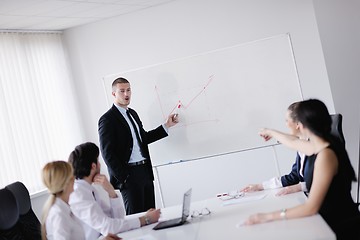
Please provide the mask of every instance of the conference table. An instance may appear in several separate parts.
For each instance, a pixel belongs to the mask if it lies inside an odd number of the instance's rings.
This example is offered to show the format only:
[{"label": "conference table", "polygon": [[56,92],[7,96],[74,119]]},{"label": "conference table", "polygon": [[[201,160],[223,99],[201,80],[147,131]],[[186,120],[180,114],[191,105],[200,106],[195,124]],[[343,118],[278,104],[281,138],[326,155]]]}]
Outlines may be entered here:
[{"label": "conference table", "polygon": [[[215,239],[219,240],[226,239],[259,239],[264,240],[268,239],[285,240],[291,239],[312,240],[335,240],[336,236],[330,228],[319,214],[313,216],[288,220],[283,220],[249,226],[245,226],[241,224],[251,214],[262,212],[268,212],[292,207],[302,203],[306,200],[306,196],[301,192],[280,196],[274,196],[278,190],[267,190],[262,192],[248,193],[241,198],[224,201],[216,197],[211,198],[200,201],[191,202],[191,212],[196,211],[201,212],[203,208],[208,208],[212,212],[208,215],[201,215],[195,218],[189,217],[187,222],[183,225],[175,227],[159,230],[151,229],[157,224],[153,224],[129,231],[117,234],[124,240],[207,240]],[[161,220],[165,220],[181,216],[181,205],[177,205],[161,209]],[[135,216],[127,216],[130,218]]]}]

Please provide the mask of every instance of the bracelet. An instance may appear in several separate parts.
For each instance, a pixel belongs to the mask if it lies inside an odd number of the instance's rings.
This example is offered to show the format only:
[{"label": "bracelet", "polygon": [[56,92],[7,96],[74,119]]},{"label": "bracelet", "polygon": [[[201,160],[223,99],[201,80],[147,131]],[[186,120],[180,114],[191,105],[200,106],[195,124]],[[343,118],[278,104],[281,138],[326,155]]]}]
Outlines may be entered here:
[{"label": "bracelet", "polygon": [[146,215],[144,220],[146,225],[152,224],[151,223],[150,218],[147,216]]},{"label": "bracelet", "polygon": [[287,209],[282,209],[280,213],[280,216],[282,220],[286,220],[286,213]]}]

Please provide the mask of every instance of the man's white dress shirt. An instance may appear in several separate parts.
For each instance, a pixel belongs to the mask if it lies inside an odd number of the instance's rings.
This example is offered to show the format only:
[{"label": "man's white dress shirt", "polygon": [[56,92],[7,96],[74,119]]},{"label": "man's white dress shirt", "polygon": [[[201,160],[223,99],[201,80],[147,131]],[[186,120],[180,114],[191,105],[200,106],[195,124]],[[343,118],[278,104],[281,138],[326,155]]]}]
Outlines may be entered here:
[{"label": "man's white dress shirt", "polygon": [[[262,185],[264,189],[272,189],[279,188],[283,187],[281,180],[281,177],[276,177],[272,178],[263,182]],[[303,171],[305,156],[306,155],[299,152],[298,153],[299,155],[301,160],[300,163],[300,174],[303,178]],[[307,192],[306,182],[300,182],[301,189],[303,192]]]},{"label": "man's white dress shirt", "polygon": [[80,223],[76,218],[71,212],[69,205],[60,198],[56,198],[54,203],[49,210],[49,212],[46,221],[46,232],[48,240],[85,240],[85,235],[82,227]]},{"label": "man's white dress shirt", "polygon": [[[128,116],[126,113],[128,109],[126,109],[117,105],[118,104],[114,104],[114,105],[119,111],[125,119],[127,122],[130,128],[133,141],[132,151],[130,156],[129,163],[132,163],[144,160],[144,158],[141,153],[139,143],[136,137],[136,134],[133,125],[132,125]],[[167,133],[168,135],[169,133],[169,131],[165,124],[162,124],[162,126]],[[140,134],[140,130],[139,127],[136,122],[134,118],[133,119],[133,120],[137,128],[137,130]],[[140,136],[139,136],[140,138],[142,137]]]},{"label": "man's white dress shirt", "polygon": [[81,179],[76,179],[74,185],[74,191],[70,195],[69,204],[72,212],[80,220],[86,236],[86,239],[90,240],[97,239],[101,235],[105,236],[109,233],[117,234],[117,233],[141,227],[139,218],[129,219],[124,219],[126,213],[121,195],[118,190],[116,190],[117,198],[110,198],[107,192],[99,185],[92,185]]}]

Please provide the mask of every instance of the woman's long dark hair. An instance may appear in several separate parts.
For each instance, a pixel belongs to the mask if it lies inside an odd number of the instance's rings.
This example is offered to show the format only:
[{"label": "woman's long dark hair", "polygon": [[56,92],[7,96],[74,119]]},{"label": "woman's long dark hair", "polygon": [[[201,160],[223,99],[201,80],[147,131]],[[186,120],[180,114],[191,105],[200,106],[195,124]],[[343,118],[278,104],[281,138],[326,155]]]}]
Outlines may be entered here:
[{"label": "woman's long dark hair", "polygon": [[331,137],[331,128],[332,120],[330,115],[326,106],[322,101],[315,99],[303,100],[299,105],[298,105],[296,109],[298,120],[307,128],[316,135],[326,140],[326,141],[330,141]]},{"label": "woman's long dark hair", "polygon": [[339,161],[342,161],[346,164],[342,165],[348,169],[347,173],[351,173],[347,177],[351,178],[352,181],[356,181],[356,177],[354,169],[353,169],[348,155],[344,145],[337,137],[331,135],[331,131],[332,119],[325,104],[321,101],[317,99],[308,99],[310,100],[305,100],[299,103],[295,110],[298,120],[302,123],[304,127],[308,128],[311,132],[329,142],[336,154]]}]

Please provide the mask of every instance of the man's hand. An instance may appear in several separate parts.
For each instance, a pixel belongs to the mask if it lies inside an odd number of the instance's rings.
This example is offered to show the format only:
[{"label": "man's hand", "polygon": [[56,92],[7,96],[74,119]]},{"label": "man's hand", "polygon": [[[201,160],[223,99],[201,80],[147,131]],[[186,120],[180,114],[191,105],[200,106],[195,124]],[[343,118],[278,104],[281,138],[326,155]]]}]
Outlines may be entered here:
[{"label": "man's hand", "polygon": [[300,184],[295,184],[297,185],[293,185],[282,188],[280,191],[276,193],[276,196],[280,196],[293,193],[302,191],[301,186]]},{"label": "man's hand", "polygon": [[105,238],[105,240],[121,240],[123,239],[114,234],[109,233]]},{"label": "man's hand", "polygon": [[250,184],[241,190],[239,191],[246,192],[251,192],[260,191],[264,190],[263,186],[261,185],[263,184]]},{"label": "man's hand", "polygon": [[93,183],[101,185],[105,190],[109,194],[110,198],[117,198],[117,195],[112,185],[108,180],[106,176],[102,174],[96,174],[93,179]]},{"label": "man's hand", "polygon": [[170,114],[168,117],[168,118],[165,124],[167,128],[169,128],[175,125],[179,122],[179,118],[178,114]]},{"label": "man's hand", "polygon": [[158,221],[160,217],[161,212],[160,209],[154,209],[152,208],[148,210],[145,215],[139,218],[140,220],[141,226],[154,223]]}]

